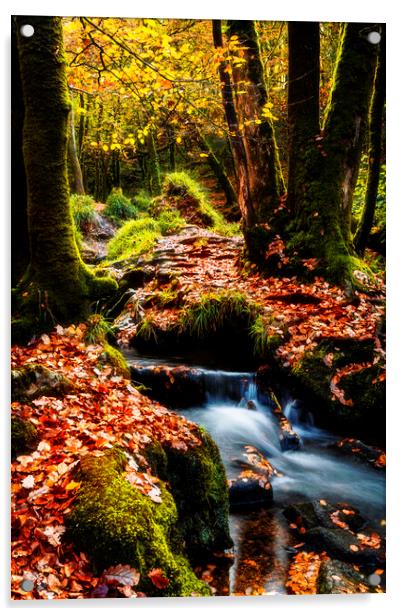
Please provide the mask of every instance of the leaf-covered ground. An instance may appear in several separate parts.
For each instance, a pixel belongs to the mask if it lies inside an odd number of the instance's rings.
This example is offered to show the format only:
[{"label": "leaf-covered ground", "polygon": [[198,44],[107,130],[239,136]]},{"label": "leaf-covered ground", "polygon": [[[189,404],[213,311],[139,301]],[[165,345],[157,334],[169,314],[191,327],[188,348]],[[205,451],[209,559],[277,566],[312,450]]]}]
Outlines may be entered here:
[{"label": "leaf-covered ground", "polygon": [[[60,398],[43,396],[32,400],[29,405],[13,401],[12,414],[35,424],[41,439],[36,450],[27,455],[20,455],[12,464],[12,596],[16,599],[33,599],[82,598],[94,596],[105,596],[105,588],[117,586],[121,596],[135,596],[134,588],[138,582],[137,573],[128,567],[121,571],[105,571],[99,578],[92,574],[87,555],[75,552],[73,546],[63,541],[65,515],[70,511],[80,484],[75,473],[80,458],[85,454],[100,455],[117,443],[122,444],[127,452],[126,479],[154,502],[160,502],[160,491],[157,478],[148,470],[140,470],[135,456],[153,438],[174,448],[185,449],[200,442],[192,432],[193,424],[148,399],[136,390],[129,381],[118,375],[110,365],[101,366],[99,359],[104,347],[97,345],[86,346],[83,340],[85,326],[72,326],[65,330],[58,325],[57,330],[27,347],[12,347],[12,370],[31,364],[39,364],[65,376],[75,384],[74,392]],[[154,569],[149,575],[155,586],[166,583],[162,572]]]},{"label": "leaf-covered ground", "polygon": [[[169,289],[169,282],[161,283],[161,279],[168,274],[177,279],[176,293],[180,292],[181,302],[175,307],[152,306],[145,308],[145,318],[162,329],[170,326],[179,320],[182,307],[191,304],[207,293],[232,290],[244,293],[250,301],[256,302],[261,306],[268,336],[284,337],[276,353],[278,361],[284,368],[294,366],[304,353],[313,349],[323,339],[356,339],[373,340],[375,345],[374,363],[384,364],[384,353],[378,337],[378,328],[384,312],[385,287],[381,278],[376,276],[370,284],[364,273],[356,273],[366,282],[367,292],[357,291],[349,293],[317,276],[312,282],[302,283],[295,277],[263,277],[252,271],[246,273],[241,264],[242,241],[239,237],[225,238],[203,229],[188,226],[180,234],[169,236],[158,241],[153,257],[144,261],[147,266],[153,268],[153,277],[143,288],[137,289],[135,295],[134,318],[130,320],[130,304],[118,320],[120,342],[125,345],[135,335],[138,321],[136,311],[138,303],[142,303],[157,292]],[[331,394],[343,404],[349,405],[350,401],[344,399],[343,392],[337,385],[342,377],[369,367],[369,363],[353,363],[336,370],[331,383]],[[306,270],[314,271],[316,264],[314,259],[304,261]],[[272,250],[283,258],[284,247],[273,246]],[[329,364],[333,361],[330,352],[325,360]],[[385,378],[385,372],[377,378]]]}]

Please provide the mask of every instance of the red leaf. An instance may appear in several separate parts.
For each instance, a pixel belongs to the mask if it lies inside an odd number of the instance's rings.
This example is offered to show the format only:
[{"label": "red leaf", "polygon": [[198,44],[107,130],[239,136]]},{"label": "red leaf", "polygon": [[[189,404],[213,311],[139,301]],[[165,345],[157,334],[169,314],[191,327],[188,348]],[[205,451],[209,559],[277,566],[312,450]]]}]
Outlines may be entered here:
[{"label": "red leaf", "polygon": [[162,569],[152,569],[148,574],[148,576],[151,580],[155,587],[159,589],[164,589],[169,585],[170,581],[163,574]]}]

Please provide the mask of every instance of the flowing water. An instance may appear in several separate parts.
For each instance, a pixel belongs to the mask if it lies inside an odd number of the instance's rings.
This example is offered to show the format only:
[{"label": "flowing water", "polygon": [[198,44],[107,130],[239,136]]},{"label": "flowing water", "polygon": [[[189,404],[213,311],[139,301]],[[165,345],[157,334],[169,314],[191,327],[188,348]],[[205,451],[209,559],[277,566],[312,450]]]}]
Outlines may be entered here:
[{"label": "flowing water", "polygon": [[205,404],[180,410],[181,414],[207,429],[218,445],[229,478],[237,477],[239,470],[237,462],[245,445],[252,445],[261,451],[281,474],[272,480],[274,498],[273,507],[249,513],[235,513],[230,516],[231,534],[235,544],[235,560],[230,570],[228,579],[217,584],[218,593],[267,594],[283,593],[291,541],[287,525],[282,513],[283,507],[292,503],[322,499],[335,503],[344,503],[359,508],[360,512],[374,524],[378,524],[384,516],[385,490],[384,479],[382,474],[344,455],[331,446],[338,440],[337,436],[315,426],[311,415],[300,411],[297,401],[290,399],[284,407],[283,412],[301,438],[300,450],[283,451],[280,442],[280,433],[272,402],[258,392],[254,374],[245,372],[230,372],[197,368],[190,378],[202,379],[207,393]]}]

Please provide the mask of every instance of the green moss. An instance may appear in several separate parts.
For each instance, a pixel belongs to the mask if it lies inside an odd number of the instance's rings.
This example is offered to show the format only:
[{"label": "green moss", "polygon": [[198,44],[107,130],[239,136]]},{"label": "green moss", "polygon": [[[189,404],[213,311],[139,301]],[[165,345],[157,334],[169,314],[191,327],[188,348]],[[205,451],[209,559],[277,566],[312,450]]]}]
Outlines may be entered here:
[{"label": "green moss", "polygon": [[[208,587],[195,576],[181,548],[180,530],[177,524],[177,510],[174,500],[161,482],[160,486],[162,499],[162,503],[155,503],[142,494],[127,481],[122,474],[126,461],[123,451],[116,448],[101,457],[88,456],[81,461],[80,476],[81,485],[72,511],[68,516],[66,522],[69,535],[77,548],[88,553],[99,571],[114,564],[129,564],[137,569],[141,576],[138,589],[150,596],[188,596],[193,594],[210,595]],[[146,575],[154,568],[160,568],[170,581],[166,589],[157,590]]]},{"label": "green moss", "polygon": [[133,256],[137,256],[146,252],[150,251],[153,247],[156,240],[161,234],[160,228],[156,220],[149,218],[144,218],[137,220],[129,221],[120,229],[108,244],[108,258],[111,260],[122,260]]},{"label": "green moss", "polygon": [[229,532],[228,517],[229,509],[228,488],[225,470],[220,455],[218,447],[207,432],[203,428],[198,428],[201,445],[184,451],[170,447],[165,449],[167,457],[167,472],[171,488],[177,507],[181,531],[185,540],[187,552],[192,555],[224,550],[233,545]]},{"label": "green moss", "polygon": [[137,218],[138,214],[137,208],[132,203],[123,193],[121,188],[113,188],[112,191],[108,197],[106,202],[106,206],[103,212],[105,216],[117,221]]},{"label": "green moss", "polygon": [[130,369],[122,353],[117,349],[106,343],[104,346],[104,350],[105,358],[106,362],[114,367],[116,372],[125,378],[130,380]]},{"label": "green moss", "polygon": [[30,421],[24,420],[16,416],[11,416],[11,455],[12,459],[20,455],[25,454],[34,449],[35,449],[39,439],[36,428]]},{"label": "green moss", "polygon": [[321,416],[324,420],[326,414],[339,419],[342,427],[351,426],[359,429],[362,433],[371,431],[381,425],[379,418],[385,409],[385,382],[378,379],[383,369],[379,364],[343,376],[336,385],[344,392],[344,400],[352,400],[352,405],[342,404],[338,399],[334,398],[331,389],[331,381],[337,370],[348,365],[372,361],[374,348],[372,340],[363,341],[348,339],[331,342],[321,342],[315,349],[304,354],[301,359],[292,370],[292,374],[305,390],[308,395],[313,395],[316,402],[322,409]]}]

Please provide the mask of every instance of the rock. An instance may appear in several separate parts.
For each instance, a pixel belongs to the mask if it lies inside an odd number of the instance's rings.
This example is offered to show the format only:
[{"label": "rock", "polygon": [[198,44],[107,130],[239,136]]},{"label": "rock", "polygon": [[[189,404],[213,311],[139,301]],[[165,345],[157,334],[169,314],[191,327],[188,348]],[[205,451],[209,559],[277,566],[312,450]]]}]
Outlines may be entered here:
[{"label": "rock", "polygon": [[17,416],[13,415],[11,419],[11,457],[13,459],[20,455],[25,454],[35,449],[39,440],[37,430],[34,424]]},{"label": "rock", "polygon": [[345,530],[341,528],[333,529],[321,527],[310,529],[304,536],[305,540],[311,544],[315,549],[326,552],[337,559],[348,562],[377,565],[382,565],[385,561],[383,549],[376,549],[363,545],[357,536],[349,530]]},{"label": "rock", "polygon": [[323,500],[294,504],[289,506],[283,511],[286,518],[300,529],[309,530],[318,527],[323,527],[333,529],[339,528],[339,524],[344,525],[354,531],[360,530],[366,526],[367,522],[360,515],[358,511],[352,508],[346,508],[340,505],[337,507]]},{"label": "rock", "polygon": [[336,443],[335,447],[343,452],[348,454],[378,470],[385,471],[386,465],[386,455],[384,451],[376,447],[369,446],[359,440],[351,438],[345,438]]},{"label": "rock", "polygon": [[272,486],[270,482],[267,478],[252,471],[244,471],[237,479],[229,481],[229,501],[231,510],[246,509],[253,509],[271,504],[273,499],[273,495]]},{"label": "rock", "polygon": [[[79,471],[80,489],[71,511],[65,518],[68,538],[79,550],[85,551],[99,571],[119,563],[128,564],[136,569],[140,575],[138,590],[149,596],[174,596],[211,595],[210,589],[195,576],[183,548],[183,542],[176,504],[171,494],[163,482],[159,481],[157,488],[160,498],[156,503],[125,479],[124,472],[127,462],[124,451],[116,447],[102,456],[97,457],[89,455],[81,459]],[[162,587],[154,585],[147,574],[156,567],[161,569],[169,582]]]},{"label": "rock", "polygon": [[151,265],[145,265],[141,267],[136,267],[129,269],[124,273],[120,279],[119,283],[119,287],[123,290],[129,289],[136,289],[143,286],[150,280],[154,277],[155,272],[155,268]]},{"label": "rock", "polygon": [[39,398],[43,396],[54,397],[61,397],[68,393],[72,393],[75,389],[75,385],[68,379],[64,376],[41,365],[31,363],[17,370],[12,370],[11,377],[12,400],[23,402]]},{"label": "rock", "polygon": [[374,588],[367,583],[367,577],[363,575],[352,566],[338,560],[330,559],[322,562],[320,568],[317,580],[317,594],[351,594],[373,592]]}]

